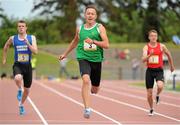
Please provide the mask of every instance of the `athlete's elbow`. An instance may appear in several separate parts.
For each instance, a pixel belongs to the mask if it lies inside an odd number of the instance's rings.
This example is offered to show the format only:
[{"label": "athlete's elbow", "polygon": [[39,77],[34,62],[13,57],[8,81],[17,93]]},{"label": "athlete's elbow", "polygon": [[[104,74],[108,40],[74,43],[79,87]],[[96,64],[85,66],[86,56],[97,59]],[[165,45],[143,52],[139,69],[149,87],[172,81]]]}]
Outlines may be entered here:
[{"label": "athlete's elbow", "polygon": [[3,52],[7,52],[7,48],[5,46],[3,49]]},{"label": "athlete's elbow", "polygon": [[104,47],[104,49],[108,49],[109,48],[109,44],[106,44]]},{"label": "athlete's elbow", "polygon": [[110,47],[106,46],[105,45],[104,49],[108,49]]},{"label": "athlete's elbow", "polygon": [[3,51],[6,52],[7,52],[7,51],[9,47],[6,43],[4,47],[3,46]]},{"label": "athlete's elbow", "polygon": [[32,52],[35,54],[38,54],[38,50],[36,50]]}]

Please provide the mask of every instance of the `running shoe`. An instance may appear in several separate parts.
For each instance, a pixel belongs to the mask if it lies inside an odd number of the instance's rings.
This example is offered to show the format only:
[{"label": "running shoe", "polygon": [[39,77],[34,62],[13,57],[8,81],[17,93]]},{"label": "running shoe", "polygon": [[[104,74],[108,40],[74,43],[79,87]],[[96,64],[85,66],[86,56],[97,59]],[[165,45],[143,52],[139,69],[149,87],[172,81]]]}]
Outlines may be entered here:
[{"label": "running shoe", "polygon": [[150,110],[148,115],[151,116],[155,115],[154,114],[154,110],[152,109]]},{"label": "running shoe", "polygon": [[24,115],[25,114],[25,110],[22,104],[21,106],[20,104],[19,109],[19,113],[20,115]]},{"label": "running shoe", "polygon": [[91,110],[90,108],[85,108],[84,113],[84,118],[88,118],[86,119],[90,118]]},{"label": "running shoe", "polygon": [[160,99],[159,96],[156,96],[156,104],[159,104]]},{"label": "running shoe", "polygon": [[22,90],[20,88],[17,93],[17,100],[20,102],[22,98]]}]

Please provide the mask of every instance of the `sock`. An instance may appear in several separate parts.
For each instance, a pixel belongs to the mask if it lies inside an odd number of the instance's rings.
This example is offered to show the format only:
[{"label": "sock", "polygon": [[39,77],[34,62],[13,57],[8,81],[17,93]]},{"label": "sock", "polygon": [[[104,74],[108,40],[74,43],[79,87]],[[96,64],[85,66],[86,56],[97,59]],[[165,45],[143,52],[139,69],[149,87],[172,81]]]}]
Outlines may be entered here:
[{"label": "sock", "polygon": [[91,111],[91,109],[89,108],[85,108],[85,110]]},{"label": "sock", "polygon": [[19,106],[23,106],[22,102],[19,102]]}]

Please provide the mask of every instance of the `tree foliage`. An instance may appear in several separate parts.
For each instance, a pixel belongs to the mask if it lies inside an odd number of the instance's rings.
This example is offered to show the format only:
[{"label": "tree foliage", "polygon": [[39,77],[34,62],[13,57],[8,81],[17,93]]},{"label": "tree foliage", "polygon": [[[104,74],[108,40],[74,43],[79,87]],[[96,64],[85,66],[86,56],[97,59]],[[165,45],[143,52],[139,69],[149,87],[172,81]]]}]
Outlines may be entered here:
[{"label": "tree foliage", "polygon": [[[73,38],[77,24],[77,20],[84,21],[84,10],[86,5],[91,4],[95,4],[98,10],[98,22],[102,23],[106,28],[111,42],[117,42],[115,43],[124,42],[140,42],[147,41],[147,34],[148,30],[152,29],[156,29],[159,33],[159,37],[160,41],[166,42],[171,40],[172,35],[180,35],[180,7],[180,0],[34,0],[34,6],[31,12],[40,11],[39,18],[35,18],[32,20],[26,19],[28,23],[28,33],[36,35],[38,43],[42,44],[57,43],[66,42],[70,42]],[[1,21],[0,34],[1,34],[0,41],[0,46],[2,46],[9,36],[16,33],[16,26],[15,26],[17,19],[10,19],[3,14],[3,10],[0,6],[0,17]]]},{"label": "tree foliage", "polygon": [[[78,17],[77,7],[76,4],[76,0],[40,0],[38,4],[37,2],[34,6],[33,11],[37,10],[41,8],[44,8],[41,13],[41,15],[46,15],[47,19],[46,25],[48,25],[52,23],[50,22],[55,22],[57,27],[59,31],[59,35],[66,41],[70,40],[69,38],[73,39],[72,38],[73,34],[74,35],[73,31],[74,33],[76,26],[75,22],[77,17]],[[49,34],[45,35],[48,36],[48,35]],[[49,21],[50,20],[52,21]]]}]

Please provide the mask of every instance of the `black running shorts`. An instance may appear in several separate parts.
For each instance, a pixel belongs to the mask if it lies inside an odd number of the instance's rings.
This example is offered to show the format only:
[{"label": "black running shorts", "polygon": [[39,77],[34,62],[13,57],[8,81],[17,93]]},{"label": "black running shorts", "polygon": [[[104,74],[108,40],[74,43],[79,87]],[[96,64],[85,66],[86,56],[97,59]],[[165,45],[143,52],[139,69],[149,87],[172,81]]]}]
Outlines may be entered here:
[{"label": "black running shorts", "polygon": [[23,64],[16,62],[15,62],[13,66],[13,74],[14,76],[18,74],[21,74],[23,77],[24,83],[24,87],[29,88],[31,87],[32,81],[32,68],[30,63],[28,64]]},{"label": "black running shorts", "polygon": [[100,62],[92,62],[85,60],[79,60],[79,65],[81,77],[82,76],[85,74],[89,74],[91,80],[91,84],[94,86],[98,87],[100,85],[101,75],[101,69],[102,63]]},{"label": "black running shorts", "polygon": [[164,83],[164,73],[162,68],[147,68],[146,73],[146,87],[147,89],[152,88],[153,88],[154,84],[154,80],[159,81],[163,81]]}]

